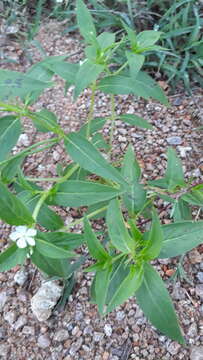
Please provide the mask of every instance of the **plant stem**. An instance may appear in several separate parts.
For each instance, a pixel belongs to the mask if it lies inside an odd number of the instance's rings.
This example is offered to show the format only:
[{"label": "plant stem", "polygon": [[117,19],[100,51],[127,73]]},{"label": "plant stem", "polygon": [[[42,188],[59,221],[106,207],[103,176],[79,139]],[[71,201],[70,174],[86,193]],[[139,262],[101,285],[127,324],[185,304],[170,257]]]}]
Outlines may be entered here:
[{"label": "plant stem", "polygon": [[94,111],[95,97],[96,86],[96,82],[94,82],[91,87],[92,92],[91,97],[90,108],[87,120],[87,128],[86,135],[87,139],[90,137],[91,123],[93,116]]},{"label": "plant stem", "polygon": [[76,220],[68,225],[61,228],[62,229],[56,230],[59,231],[64,231],[68,230],[72,227],[81,223],[82,223],[86,216],[87,219],[89,219],[102,212],[106,210],[107,208],[107,206],[105,206],[101,208],[92,212],[93,213],[88,214],[77,220]]},{"label": "plant stem", "polygon": [[40,209],[42,206],[44,202],[48,196],[50,192],[50,190],[48,191],[43,192],[43,193],[36,205],[33,212],[32,216],[35,221],[37,220],[37,217],[39,213]]},{"label": "plant stem", "polygon": [[110,138],[110,145],[109,156],[109,158],[112,150],[113,140],[113,135],[115,127],[116,112],[115,111],[115,97],[112,93],[111,96],[111,121]]},{"label": "plant stem", "polygon": [[79,165],[77,164],[71,168],[67,173],[67,174],[61,177],[49,177],[45,178],[41,177],[34,178],[36,177],[28,177],[24,178],[28,181],[33,182],[52,182],[61,183],[65,181],[69,178],[70,178],[73,173],[79,168]]},{"label": "plant stem", "polygon": [[127,5],[130,18],[131,22],[131,27],[134,28],[134,22],[132,9],[132,5],[131,0],[127,0]]},{"label": "plant stem", "polygon": [[[61,139],[58,137],[54,138],[41,141],[32,145],[28,147],[24,150],[20,152],[8,159],[1,162],[0,161],[0,166],[7,164],[10,161],[23,155],[27,156],[30,152],[30,154],[44,150],[44,148],[47,148],[53,145],[52,143],[54,143],[59,141]],[[36,147],[48,143],[46,142],[50,142],[52,144],[46,145],[47,146],[36,150],[32,152],[29,151]]]}]

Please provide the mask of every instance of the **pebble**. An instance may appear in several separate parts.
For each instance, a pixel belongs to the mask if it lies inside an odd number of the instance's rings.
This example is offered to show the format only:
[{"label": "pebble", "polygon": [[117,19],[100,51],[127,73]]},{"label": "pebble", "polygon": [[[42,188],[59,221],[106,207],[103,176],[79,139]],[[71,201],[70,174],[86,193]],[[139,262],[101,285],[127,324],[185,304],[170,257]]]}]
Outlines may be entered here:
[{"label": "pebble", "polygon": [[54,341],[60,342],[63,341],[67,340],[69,338],[69,334],[68,330],[64,329],[61,329],[57,331],[54,336]]},{"label": "pebble", "polygon": [[171,145],[178,145],[182,144],[182,139],[178,136],[171,136],[173,137],[169,137],[166,139],[168,144]]},{"label": "pebble", "polygon": [[7,292],[2,291],[0,294],[0,313],[2,311],[6,302],[8,298],[7,294],[5,293]]},{"label": "pebble", "polygon": [[198,251],[197,249],[194,249],[190,251],[188,255],[189,257],[190,263],[193,264],[201,263],[202,259],[202,257]]},{"label": "pebble", "polygon": [[35,335],[35,331],[34,327],[28,326],[24,326],[22,330],[22,333],[26,335],[30,335],[34,336]]},{"label": "pebble", "polygon": [[185,293],[181,286],[182,285],[178,282],[176,282],[174,287],[173,290],[172,295],[173,299],[178,300],[184,300],[185,298]]},{"label": "pebble", "polygon": [[16,313],[13,311],[7,311],[9,312],[5,312],[4,315],[4,320],[6,321],[11,325],[15,322],[16,318]]},{"label": "pebble", "polygon": [[104,328],[104,332],[107,337],[110,337],[112,334],[112,329],[111,325],[107,324],[105,324]]},{"label": "pebble", "polygon": [[197,336],[197,327],[196,323],[192,323],[189,328],[187,334],[188,336],[193,338]]},{"label": "pebble", "polygon": [[81,348],[83,341],[82,337],[81,339],[80,337],[76,342],[72,344],[70,349],[69,352],[70,355],[74,356],[79,349]]},{"label": "pebble", "polygon": [[196,286],[195,290],[197,295],[202,299],[203,299],[203,284],[200,284],[196,285]]},{"label": "pebble", "polygon": [[190,360],[203,360],[203,346],[195,346],[191,349]]},{"label": "pebble", "polygon": [[180,146],[178,147],[180,154],[180,156],[183,158],[185,158],[187,154],[187,152],[189,152],[193,149],[190,147],[184,147]]},{"label": "pebble", "polygon": [[21,286],[23,286],[27,280],[28,276],[28,274],[24,267],[23,267],[18,271],[17,271],[14,277],[14,279],[15,283],[16,283]]},{"label": "pebble", "polygon": [[53,154],[53,158],[56,162],[57,161],[59,160],[61,156],[57,151],[53,151],[53,152],[52,156]]},{"label": "pebble", "polygon": [[3,343],[1,344],[0,345],[0,358],[3,359],[8,359],[8,353],[10,349],[10,346],[4,343]]},{"label": "pebble", "polygon": [[203,272],[198,272],[197,275],[198,280],[202,283],[203,283]]},{"label": "pebble", "polygon": [[182,104],[182,99],[179,97],[178,97],[174,99],[172,103],[174,106],[178,106]]},{"label": "pebble", "polygon": [[6,336],[6,332],[5,328],[1,327],[0,328],[0,340],[5,338]]},{"label": "pebble", "polygon": [[124,311],[118,311],[116,314],[116,320],[118,321],[122,321],[124,319],[125,315]]},{"label": "pebble", "polygon": [[29,146],[30,144],[30,142],[27,134],[23,133],[22,133],[19,138],[17,144],[17,146]]},{"label": "pebble", "polygon": [[18,330],[24,326],[27,322],[27,317],[23,315],[21,315],[17,320],[15,324],[14,325],[14,329],[17,330]]},{"label": "pebble", "polygon": [[93,340],[96,342],[99,342],[103,339],[104,335],[103,333],[98,332],[94,332],[93,336]]},{"label": "pebble", "polygon": [[38,321],[44,321],[48,319],[50,317],[52,310],[56,304],[60,297],[62,293],[62,287],[61,287],[54,281],[48,281],[43,283],[35,295],[32,297],[31,302],[31,308],[35,316],[37,317]]},{"label": "pebble", "polygon": [[40,335],[37,340],[37,343],[39,347],[44,349],[50,346],[51,342],[49,337],[46,335]]}]

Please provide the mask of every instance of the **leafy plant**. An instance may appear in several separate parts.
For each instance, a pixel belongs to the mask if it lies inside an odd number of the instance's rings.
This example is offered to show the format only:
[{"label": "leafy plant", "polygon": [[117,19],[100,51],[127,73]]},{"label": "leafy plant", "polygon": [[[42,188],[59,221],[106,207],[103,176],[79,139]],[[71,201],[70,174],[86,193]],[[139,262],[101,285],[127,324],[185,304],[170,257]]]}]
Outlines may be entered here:
[{"label": "leafy plant", "polygon": [[[85,51],[86,57],[82,63],[76,64],[64,61],[66,56],[48,57],[33,66],[25,73],[14,72],[6,70],[0,70],[0,110],[13,113],[0,118],[0,146],[2,150],[0,162],[0,218],[9,225],[16,226],[9,236],[13,243],[0,254],[0,271],[7,271],[17,264],[23,264],[27,256],[46,276],[64,279],[67,297],[73,286],[74,280],[73,274],[86,259],[78,254],[77,249],[81,244],[86,245],[94,263],[84,270],[96,273],[91,288],[92,301],[96,303],[101,315],[105,315],[120,305],[131,296],[135,296],[140,306],[155,327],[172,339],[184,344],[184,339],[169,295],[160,276],[150,263],[153,259],[177,256],[202,243],[203,221],[193,221],[190,210],[193,205],[202,207],[203,184],[186,183],[184,177],[181,163],[173,149],[169,148],[166,173],[164,178],[142,184],[140,168],[131,145],[129,145],[120,169],[111,162],[113,137],[116,118],[131,125],[151,129],[151,124],[136,115],[122,114],[117,117],[115,109],[115,94],[130,94],[155,99],[167,106],[168,101],[162,90],[150,76],[141,70],[144,62],[146,52],[161,49],[155,45],[162,33],[155,31],[144,31],[137,35],[126,25],[126,35],[121,39],[117,40],[114,33],[104,32],[98,36],[90,13],[82,0],[77,0],[77,17],[78,25],[87,45]],[[33,112],[30,106],[46,88],[54,84],[50,81],[55,73],[66,80],[66,87],[74,85],[73,96],[76,100],[86,87],[91,88],[91,101],[87,121],[79,131],[66,134],[58,123],[55,115],[47,110]],[[28,177],[24,175],[22,165],[26,156],[51,147],[60,141],[64,141],[64,148],[72,159],[72,163],[65,167],[61,164],[59,175],[52,178]],[[21,118],[25,116],[30,118],[38,131],[52,133],[53,137],[32,145],[11,157],[10,153],[21,132]],[[111,123],[108,145],[100,132],[108,118],[94,118],[95,91],[102,91],[110,95],[111,115],[108,119]],[[57,206],[86,207],[81,217],[66,227],[63,223],[63,219],[52,210],[51,205]],[[174,220],[170,225],[161,225],[155,203],[159,197],[172,204],[171,216]],[[105,217],[107,233],[104,229],[100,240],[90,221],[96,217]],[[112,70],[112,60],[121,46],[124,50],[125,62]],[[70,228],[77,224],[84,224],[83,234],[70,233]],[[149,230],[143,229],[140,220],[144,216],[151,224]],[[49,188],[37,186],[39,182],[52,184]],[[20,98],[24,105],[10,101],[16,97]],[[47,231],[40,231],[38,225],[42,226]]]}]

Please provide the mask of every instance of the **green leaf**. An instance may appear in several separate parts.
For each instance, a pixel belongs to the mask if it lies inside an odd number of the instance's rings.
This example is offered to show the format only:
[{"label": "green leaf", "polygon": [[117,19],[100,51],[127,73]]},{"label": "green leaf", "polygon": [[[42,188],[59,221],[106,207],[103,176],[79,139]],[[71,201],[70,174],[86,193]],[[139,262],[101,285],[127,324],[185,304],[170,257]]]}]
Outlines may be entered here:
[{"label": "green leaf", "polygon": [[42,109],[41,111],[37,112],[35,112],[32,116],[31,114],[31,118],[37,130],[41,132],[47,132],[51,131],[55,133],[57,133],[57,129],[59,129],[59,125],[57,123],[57,118],[54,113],[51,112],[46,109]]},{"label": "green leaf", "polygon": [[98,240],[89,223],[87,219],[85,219],[84,222],[84,234],[85,240],[87,243],[88,248],[90,253],[92,257],[100,261],[104,261],[108,259],[109,257],[109,255],[101,244],[99,240]]},{"label": "green leaf", "polygon": [[68,153],[74,161],[78,163],[83,168],[104,178],[106,178],[121,184],[126,184],[125,180],[117,170],[109,164],[99,152],[88,140],[81,136],[76,133],[71,133],[66,136],[65,142],[65,146]]},{"label": "green leaf", "polygon": [[84,243],[84,236],[83,234],[71,233],[59,232],[61,231],[57,232],[38,232],[40,238],[41,238],[57,246],[62,247],[66,250],[73,250],[77,248]]},{"label": "green leaf", "polygon": [[21,249],[16,246],[16,244],[12,244],[11,246],[4,251],[0,253],[0,270],[1,272],[10,270],[12,268],[19,264],[20,265],[22,265],[24,263],[26,256],[27,252],[27,248]]},{"label": "green leaf", "polygon": [[96,40],[96,30],[93,21],[92,17],[88,9],[82,0],[77,0],[76,3],[76,8],[77,24],[78,24],[81,35],[83,36],[87,43],[91,43],[90,44]]},{"label": "green leaf", "polygon": [[110,280],[111,270],[111,266],[109,269],[109,267],[104,270],[97,271],[96,275],[95,276],[95,301],[98,306],[99,313],[102,315],[104,314],[104,306],[105,306],[108,289],[109,284]]},{"label": "green leaf", "polygon": [[92,138],[92,142],[95,147],[99,149],[104,149],[108,151],[110,149],[110,145],[106,143],[105,139],[104,138],[101,133],[96,133]]},{"label": "green leaf", "polygon": [[[105,124],[107,120],[107,118],[103,117],[97,117],[91,121],[90,128],[90,135],[91,135],[102,129]],[[86,122],[80,129],[78,132],[80,135],[85,137],[85,136],[87,132],[87,128],[88,124]]]},{"label": "green leaf", "polygon": [[119,115],[118,118],[123,121],[127,123],[132,126],[140,127],[146,129],[148,129],[152,130],[153,128],[153,126],[144,119],[136,115],[132,114],[125,114],[123,115]]},{"label": "green leaf", "polygon": [[125,224],[122,213],[119,206],[119,201],[116,199],[111,201],[108,207],[106,219],[108,230],[109,235],[112,243],[115,247],[117,249],[124,253],[130,253],[134,251],[135,243],[133,239],[131,238],[125,225]]},{"label": "green leaf", "polygon": [[120,285],[124,280],[126,278],[130,271],[130,269],[129,265],[125,263],[127,259],[127,256],[125,256],[120,259],[115,260],[113,261],[112,270],[110,278],[110,282],[109,284],[107,296],[106,300],[106,304],[109,304],[111,301],[116,292]]},{"label": "green leaf", "polygon": [[51,71],[66,80],[70,85],[75,83],[76,76],[78,72],[79,68],[79,64],[77,64],[66,62],[55,62],[57,63],[46,64],[46,67]]},{"label": "green leaf", "polygon": [[37,237],[36,240],[36,248],[42,255],[55,259],[61,259],[72,258],[76,256],[76,255],[74,252],[67,250],[62,246],[58,244],[53,243]]},{"label": "green leaf", "polygon": [[11,183],[14,178],[16,175],[25,157],[24,155],[23,155],[16,158],[12,159],[5,165],[3,167],[1,171],[1,178],[2,182],[7,183]]},{"label": "green leaf", "polygon": [[167,154],[168,160],[167,164],[167,168],[165,176],[165,178],[168,184],[168,189],[169,191],[173,191],[177,186],[181,186],[181,187],[185,185],[184,176],[181,160],[177,157],[176,152],[173,148],[169,148]]},{"label": "green leaf", "polygon": [[202,190],[194,189],[196,190],[192,190],[188,193],[184,194],[181,198],[183,200],[188,203],[192,205],[199,206],[203,207],[203,192]]},{"label": "green leaf", "polygon": [[145,56],[141,54],[137,54],[127,51],[126,50],[126,55],[130,69],[130,74],[131,78],[135,79],[136,78],[138,73],[143,65],[144,64]]},{"label": "green leaf", "polygon": [[20,119],[17,117],[12,115],[8,115],[0,118],[0,161],[5,160],[7,156],[15,145],[16,145],[18,139],[21,133],[21,126]]},{"label": "green leaf", "polygon": [[162,33],[162,32],[150,30],[146,30],[146,31],[141,32],[137,35],[136,39],[139,47],[146,48],[151,46],[155,44],[159,39]]},{"label": "green leaf", "polygon": [[[61,228],[64,224],[63,221],[59,215],[52,210],[44,203],[41,207],[38,214],[37,219],[37,223],[49,230],[54,231]],[[40,198],[40,195],[34,195],[33,196],[32,191],[23,191],[18,194],[18,197],[32,214],[36,205]]]},{"label": "green leaf", "polygon": [[68,275],[69,277],[68,261],[63,259],[55,259],[44,256],[34,247],[34,251],[31,257],[32,262],[44,273],[51,277],[55,276],[59,276],[61,278],[66,278]]},{"label": "green leaf", "polygon": [[109,186],[89,181],[68,180],[57,187],[57,192],[48,199],[50,203],[55,205],[76,207],[79,206],[86,206],[94,204],[103,201],[111,199],[121,194],[121,191]]},{"label": "green leaf", "polygon": [[123,20],[122,23],[122,24],[127,33],[129,41],[130,41],[130,44],[132,49],[135,48],[136,48],[137,44],[136,34],[134,30],[128,26],[126,24]]},{"label": "green leaf", "polygon": [[169,106],[168,101],[162,90],[156,82],[147,74],[141,71],[137,75],[136,79],[132,79],[129,77],[118,75],[111,76],[105,77],[99,81],[98,85],[98,89],[106,93],[121,95],[124,94],[132,94],[143,97],[143,98],[147,99],[151,98],[155,99],[159,101],[164,105]]},{"label": "green leaf", "polygon": [[140,178],[141,174],[141,170],[138,162],[134,153],[133,148],[131,145],[129,145],[123,161],[122,173],[124,177],[128,183],[137,182]]},{"label": "green leaf", "polygon": [[88,59],[81,64],[75,80],[74,99],[75,99],[80,95],[83,90],[95,81],[96,81],[100,73],[104,70],[105,66],[103,65],[97,64],[92,62]]},{"label": "green leaf", "polygon": [[174,220],[174,222],[179,222],[183,220],[192,220],[192,213],[189,204],[180,198],[175,202],[173,206],[171,218],[172,216]]},{"label": "green leaf", "polygon": [[195,222],[191,221],[185,221],[183,222],[175,223],[162,226],[164,237],[163,245],[160,253],[158,258],[165,258],[177,256],[182,254],[203,243],[203,221],[199,221]]},{"label": "green leaf", "polygon": [[116,290],[114,295],[111,300],[108,304],[107,308],[106,313],[110,312],[127,300],[130,297],[134,295],[141,285],[143,280],[143,266],[139,267],[131,264],[129,273],[125,279],[121,282]]},{"label": "green leaf", "polygon": [[145,260],[151,260],[158,257],[159,254],[161,250],[163,242],[163,233],[161,225],[158,217],[155,211],[154,211],[152,215],[152,223],[150,231],[148,237],[146,245],[142,252]]},{"label": "green leaf", "polygon": [[177,341],[182,344],[186,344],[181,333],[173,305],[167,290],[165,287],[163,282],[159,275],[153,268],[150,264],[145,263],[144,268],[144,277],[141,285],[136,292],[136,298],[139,305],[145,314],[149,319],[154,326],[163,333],[170,338]]},{"label": "green leaf", "polygon": [[110,47],[114,44],[115,40],[115,34],[113,33],[107,32],[103,32],[97,37],[97,41],[101,49],[104,50]]},{"label": "green leaf", "polygon": [[4,184],[0,182],[0,218],[4,221],[11,225],[31,225],[34,223],[34,219],[33,219],[31,214],[27,209],[23,203],[14,195],[10,192]]},{"label": "green leaf", "polygon": [[14,71],[0,69],[0,99],[4,101],[15,97],[19,97],[22,99],[29,95],[32,95],[32,92],[36,92],[37,91],[41,92],[42,91],[46,88],[52,86],[52,83],[49,81],[43,81],[37,80],[31,77],[30,77],[23,73]]}]

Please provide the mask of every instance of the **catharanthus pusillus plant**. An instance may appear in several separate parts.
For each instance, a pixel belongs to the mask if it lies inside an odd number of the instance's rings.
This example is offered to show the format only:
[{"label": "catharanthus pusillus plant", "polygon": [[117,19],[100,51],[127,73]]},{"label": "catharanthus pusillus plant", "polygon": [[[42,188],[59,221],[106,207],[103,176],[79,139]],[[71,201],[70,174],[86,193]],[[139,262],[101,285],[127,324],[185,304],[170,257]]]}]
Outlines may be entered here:
[{"label": "catharanthus pusillus plant", "polygon": [[[118,169],[111,160],[115,120],[118,119],[132,126],[151,129],[152,125],[135,114],[116,114],[116,94],[130,94],[148,99],[152,97],[168,107],[168,101],[160,86],[142,69],[147,51],[165,51],[156,45],[161,33],[157,31],[147,31],[137,34],[126,26],[126,35],[120,38],[109,32],[97,34],[92,17],[82,0],[77,0],[77,19],[79,28],[86,44],[84,61],[78,64],[65,61],[67,55],[61,56],[47,57],[34,65],[25,73],[6,70],[0,70],[0,109],[8,114],[0,118],[0,218],[6,223],[16,228],[10,233],[11,245],[0,254],[0,271],[6,271],[19,264],[23,264],[27,257],[47,276],[61,279],[72,289],[74,272],[86,261],[86,257],[79,255],[76,249],[82,245],[86,245],[93,260],[93,264],[84,270],[95,274],[91,287],[91,300],[97,304],[99,313],[104,316],[126,301],[130,297],[134,297],[147,317],[155,327],[172,339],[184,344],[184,338],[177,319],[172,302],[163,281],[155,268],[151,264],[152,260],[177,256],[183,254],[202,243],[203,237],[203,221],[193,220],[191,206],[203,207],[203,184],[185,181],[181,162],[173,148],[169,148],[167,154],[167,169],[163,178],[143,183],[141,170],[136,158],[133,148],[129,145]],[[87,121],[77,132],[65,133],[59,124],[55,114],[45,109],[35,112],[31,110],[30,106],[46,88],[54,85],[51,80],[55,73],[66,81],[66,89],[70,86],[74,87],[73,97],[75,101],[85,88],[89,87],[91,91],[90,107]],[[73,161],[65,166],[60,164],[57,177],[36,178],[23,175],[23,162],[28,155],[50,148],[60,141],[64,143],[64,149]],[[12,156],[11,152],[22,131],[21,117],[29,117],[39,132],[50,132],[52,137],[32,145]],[[111,117],[94,118],[95,94],[100,91],[110,95]],[[62,218],[52,209],[51,205],[67,207],[82,207],[82,217],[65,226]],[[171,224],[161,225],[156,200],[161,198],[171,206]],[[93,229],[91,220],[102,217],[105,221],[103,233],[96,233]],[[108,143],[100,132],[107,120],[111,122],[111,126]],[[122,49],[126,59],[123,64],[117,63],[117,51]],[[79,223],[84,226],[81,234],[71,232],[70,228]],[[151,225],[145,230],[143,225],[143,220]]]}]

